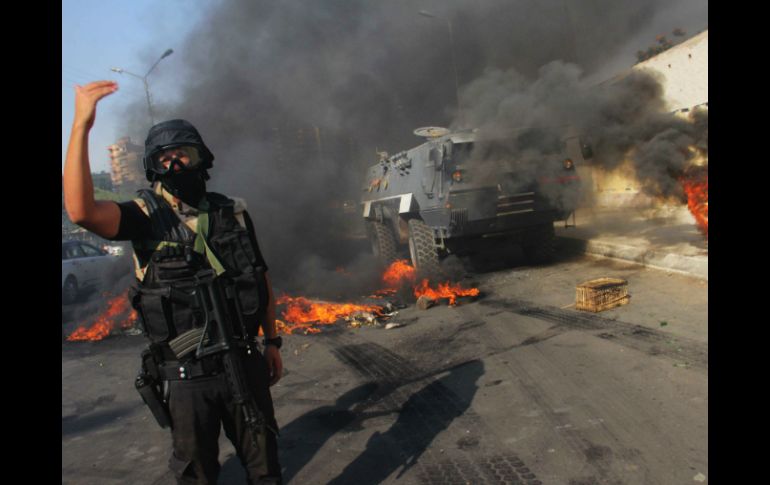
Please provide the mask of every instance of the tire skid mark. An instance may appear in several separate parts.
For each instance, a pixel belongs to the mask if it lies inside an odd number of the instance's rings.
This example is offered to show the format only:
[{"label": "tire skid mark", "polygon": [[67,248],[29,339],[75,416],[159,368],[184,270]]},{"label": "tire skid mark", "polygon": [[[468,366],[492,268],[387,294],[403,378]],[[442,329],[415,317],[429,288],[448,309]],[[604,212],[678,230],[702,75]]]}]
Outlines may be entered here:
[{"label": "tire skid mark", "polygon": [[[383,385],[383,389],[374,395],[376,400],[371,407],[378,409],[399,409],[408,398],[407,393],[397,388],[397,381],[390,371],[374,358],[374,354],[381,354],[380,349],[372,344],[355,344],[332,348],[333,352],[342,362],[356,370],[365,380],[374,382]],[[419,452],[419,445],[412,438],[413,429],[404,429],[406,427],[397,423],[390,427],[400,445],[398,451],[406,467],[416,465],[423,475],[425,463],[436,461],[430,450],[425,450],[422,454],[421,459],[415,462],[412,457]],[[409,420],[415,422],[415,427],[421,430],[426,425],[420,420]],[[409,369],[400,369],[408,372]]]},{"label": "tire skid mark", "polygon": [[[549,425],[550,429],[555,430],[555,434],[578,456],[587,456],[590,452],[591,442],[584,437],[582,431],[572,426],[568,415],[557,411],[559,403],[552,403],[533,377],[521,366],[521,365],[506,364],[502,366],[507,368],[514,378],[517,384],[535,404]],[[609,469],[599,461],[585,460],[583,464],[592,470],[593,474],[603,479],[602,483],[615,483],[605,481],[609,476]]]},{"label": "tire skid mark", "polygon": [[[579,409],[585,420],[593,425],[588,435],[579,428],[573,427],[571,421],[575,422],[575,417],[557,411],[562,404],[549,397],[546,389],[539,379],[528,372],[524,365],[508,359],[516,359],[516,355],[504,357],[495,352],[488,356],[499,359],[502,367],[508,370],[520,386],[541,412],[551,428],[557,433],[576,455],[585,457],[585,463],[592,471],[593,476],[575,481],[576,485],[600,482],[610,484],[623,483],[612,471],[610,463],[613,459],[613,450],[619,451],[618,458],[625,459],[629,453],[626,444],[634,442],[634,436],[628,436],[623,439],[612,429],[604,419],[590,419],[590,416],[615,416],[615,420],[628,425],[635,422],[635,429],[649,428],[648,434],[656,436],[664,436],[666,431],[655,425],[655,421],[649,413],[639,414],[639,409],[631,410],[625,402],[616,393],[605,390],[592,390],[592,401],[582,403]],[[540,355],[543,361],[553,369],[542,372],[547,375],[561,376],[563,363],[546,354],[542,348],[534,347],[530,350]],[[661,482],[650,473],[650,467],[636,449],[629,451],[635,453],[635,460],[644,475],[644,483],[657,484]],[[676,465],[657,458],[658,469],[668,469]],[[561,384],[574,388],[574,393],[580,395],[581,389],[569,380]],[[613,444],[611,448],[592,442],[597,440],[597,432],[601,442]],[[601,402],[599,409],[589,402]],[[685,459],[677,459],[680,464],[688,461]],[[541,333],[551,333],[555,327]],[[625,426],[620,426],[621,433],[625,430]],[[471,309],[460,309],[462,313]]]},{"label": "tire skid mark", "polygon": [[664,356],[679,362],[683,361],[694,368],[708,370],[708,348],[707,344],[683,337],[671,335],[645,326],[614,320],[597,315],[542,305],[536,305],[530,302],[509,299],[505,300],[486,299],[480,302],[481,305],[502,309],[513,313],[554,323],[563,328],[577,329],[589,331],[600,331],[597,336],[651,355]]},{"label": "tire skid mark", "polygon": [[[690,461],[679,450],[687,448],[685,443],[666,447],[668,451],[662,454],[653,452],[642,455],[637,449],[628,447],[633,443],[647,444],[648,449],[657,449],[667,440],[666,436],[677,436],[655,422],[654,415],[640,407],[630,407],[624,396],[609,389],[593,388],[589,391],[592,397],[589,402],[582,402],[567,422],[568,415],[556,411],[562,403],[551,398],[539,379],[528,372],[519,364],[509,361],[508,369],[519,381],[523,389],[535,401],[545,417],[574,451],[585,458],[585,462],[593,471],[593,477],[584,483],[595,483],[600,479],[605,483],[623,483],[610,466],[614,459],[628,461],[639,468],[634,474],[643,476],[643,484],[664,484],[667,480],[656,476],[651,470],[670,470]],[[579,393],[580,385],[560,381],[556,384],[565,385],[575,393]],[[554,360],[540,349],[534,349],[546,363]],[[555,362],[551,371],[543,371],[550,375],[557,375],[561,365]],[[575,427],[571,424],[576,421],[588,422],[590,426]],[[632,430],[644,430],[638,434]],[[649,443],[656,443],[652,448]]]},{"label": "tire skid mark", "polygon": [[[507,446],[497,441],[494,435],[466,402],[440,381],[435,380],[436,373],[426,373],[407,360],[379,345],[353,338],[350,333],[336,333],[325,339],[335,356],[366,380],[373,381],[382,386],[365,406],[377,409],[400,409],[399,419],[390,428],[399,443],[399,453],[405,464],[398,477],[413,466],[421,484],[513,484],[542,485],[535,475],[515,454],[500,454]],[[440,433],[442,438],[440,443],[457,444],[458,448],[448,446],[436,451],[437,446],[430,446]]]}]

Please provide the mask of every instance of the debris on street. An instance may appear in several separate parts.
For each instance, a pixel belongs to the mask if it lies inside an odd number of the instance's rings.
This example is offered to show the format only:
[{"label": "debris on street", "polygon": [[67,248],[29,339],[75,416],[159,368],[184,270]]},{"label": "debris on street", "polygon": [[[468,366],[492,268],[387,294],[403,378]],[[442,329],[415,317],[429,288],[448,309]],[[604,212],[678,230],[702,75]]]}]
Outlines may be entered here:
[{"label": "debris on street", "polygon": [[130,328],[123,330],[123,334],[131,336],[142,335],[142,330],[135,326],[130,327]]},{"label": "debris on street", "polygon": [[307,350],[307,348],[309,348],[311,344],[309,343],[305,343],[300,346],[300,348],[294,349],[293,353],[294,353],[295,356],[297,356],[303,351]]},{"label": "debris on street", "polygon": [[373,325],[377,323],[377,316],[370,312],[362,311],[357,311],[343,318],[348,323],[355,328],[365,325]]},{"label": "debris on street", "polygon": [[437,301],[427,296],[423,295],[424,296],[420,296],[417,300],[417,307],[421,310],[426,310],[435,305]]},{"label": "debris on street", "polygon": [[628,292],[628,284],[626,280],[615,278],[608,278],[604,277],[587,281],[580,284],[576,287],[576,309],[585,311],[598,312],[627,304],[631,298]]}]

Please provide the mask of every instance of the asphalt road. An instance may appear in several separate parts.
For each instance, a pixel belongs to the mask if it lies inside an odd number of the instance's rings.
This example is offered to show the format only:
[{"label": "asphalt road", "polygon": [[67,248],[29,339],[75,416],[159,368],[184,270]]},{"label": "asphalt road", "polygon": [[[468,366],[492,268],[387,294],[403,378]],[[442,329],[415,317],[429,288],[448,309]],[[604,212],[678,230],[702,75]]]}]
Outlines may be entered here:
[{"label": "asphalt road", "polygon": [[[350,329],[340,325],[318,335],[286,337],[284,350],[285,378],[272,388],[281,432],[280,447],[286,483],[313,484],[412,483],[416,484],[487,483],[564,484],[667,484],[708,482],[708,387],[707,282],[640,266],[576,255],[549,266],[531,267],[516,261],[475,261],[463,283],[481,288],[481,297],[454,307],[442,305],[422,311],[411,305],[391,319],[406,326],[386,331],[381,326]],[[166,466],[170,451],[170,433],[158,427],[132,387],[144,338],[128,335],[90,343],[62,343],[62,484],[175,483]],[[626,278],[632,298],[630,304],[597,314],[574,311],[575,285],[601,276]],[[243,474],[230,444],[221,436],[222,483],[244,483]]]}]

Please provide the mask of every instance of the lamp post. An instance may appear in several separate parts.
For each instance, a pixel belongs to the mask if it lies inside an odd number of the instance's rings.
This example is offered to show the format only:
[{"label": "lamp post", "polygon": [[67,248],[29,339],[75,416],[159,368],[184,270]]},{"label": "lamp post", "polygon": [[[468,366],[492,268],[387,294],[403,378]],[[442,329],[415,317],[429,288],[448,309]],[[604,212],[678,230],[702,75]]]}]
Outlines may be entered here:
[{"label": "lamp post", "polygon": [[139,75],[120,68],[114,67],[110,70],[122,74],[127,74],[139,78],[143,82],[145,90],[148,107],[148,111],[151,121],[151,125],[155,125],[152,109],[150,93],[147,78],[161,60],[173,53],[173,49],[167,49],[157,61],[151,67],[144,76]]},{"label": "lamp post", "polygon": [[458,119],[461,123],[463,119],[459,93],[459,83],[457,67],[455,56],[454,48],[453,31],[450,19],[448,18],[439,17],[425,10],[419,10],[419,15],[430,18],[440,20],[445,20],[447,24],[450,41],[450,49],[454,74],[456,98],[457,103]]}]

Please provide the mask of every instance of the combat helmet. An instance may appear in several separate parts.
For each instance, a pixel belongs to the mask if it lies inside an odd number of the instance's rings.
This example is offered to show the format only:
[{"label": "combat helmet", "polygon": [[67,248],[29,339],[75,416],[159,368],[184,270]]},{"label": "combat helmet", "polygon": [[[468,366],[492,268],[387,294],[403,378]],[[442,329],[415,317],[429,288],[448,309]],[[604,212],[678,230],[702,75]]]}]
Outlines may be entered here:
[{"label": "combat helmet", "polygon": [[196,163],[195,168],[202,171],[205,179],[209,178],[206,170],[212,168],[214,156],[205,144],[197,129],[188,121],[180,119],[175,119],[162,122],[155,125],[150,129],[145,142],[145,151],[143,159],[143,165],[147,179],[151,182],[155,181],[168,172],[168,168],[164,168],[155,161],[156,156],[165,150],[178,147],[192,147],[197,152],[193,158]]}]

